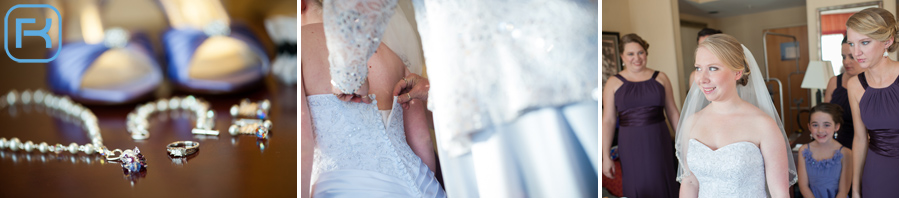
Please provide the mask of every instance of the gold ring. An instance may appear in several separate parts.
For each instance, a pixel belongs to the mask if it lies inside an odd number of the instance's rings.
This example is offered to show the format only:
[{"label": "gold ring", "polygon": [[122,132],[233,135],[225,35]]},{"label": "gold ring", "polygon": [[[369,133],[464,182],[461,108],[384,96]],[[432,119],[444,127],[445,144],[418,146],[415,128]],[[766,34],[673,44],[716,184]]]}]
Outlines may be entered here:
[{"label": "gold ring", "polygon": [[407,93],[408,99],[411,100],[411,97],[409,93]]}]

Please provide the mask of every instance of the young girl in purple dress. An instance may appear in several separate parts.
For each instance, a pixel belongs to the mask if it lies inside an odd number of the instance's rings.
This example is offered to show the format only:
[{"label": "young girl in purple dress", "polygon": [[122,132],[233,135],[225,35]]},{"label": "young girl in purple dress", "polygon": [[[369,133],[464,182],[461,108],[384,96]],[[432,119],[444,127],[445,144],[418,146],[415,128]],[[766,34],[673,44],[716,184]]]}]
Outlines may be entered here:
[{"label": "young girl in purple dress", "polygon": [[821,103],[812,108],[810,115],[810,121],[808,125],[813,141],[801,147],[799,158],[801,162],[798,167],[799,177],[799,186],[803,197],[836,197],[839,195],[847,196],[849,192],[851,184],[851,172],[852,155],[851,150],[835,140],[835,133],[840,129],[843,122],[842,116],[843,110],[839,105],[827,103]]}]

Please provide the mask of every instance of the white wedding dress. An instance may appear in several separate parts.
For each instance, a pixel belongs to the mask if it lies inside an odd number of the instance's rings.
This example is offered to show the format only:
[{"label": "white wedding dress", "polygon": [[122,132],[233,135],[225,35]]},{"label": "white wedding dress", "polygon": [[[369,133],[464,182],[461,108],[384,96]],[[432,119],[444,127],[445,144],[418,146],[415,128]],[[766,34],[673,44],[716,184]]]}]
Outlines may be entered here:
[{"label": "white wedding dress", "polygon": [[317,144],[314,153],[314,160],[311,180],[313,184],[313,197],[447,197],[431,171],[411,149],[407,143],[404,131],[402,109],[395,97],[387,121],[383,121],[382,114],[377,107],[378,100],[368,104],[341,101],[330,94],[307,96]]},{"label": "white wedding dress", "polygon": [[755,144],[748,142],[738,142],[727,145],[716,150],[712,150],[702,143],[694,139],[690,139],[690,147],[687,157],[687,162],[699,183],[699,190],[698,197],[766,197],[765,174],[763,159],[760,149]]}]

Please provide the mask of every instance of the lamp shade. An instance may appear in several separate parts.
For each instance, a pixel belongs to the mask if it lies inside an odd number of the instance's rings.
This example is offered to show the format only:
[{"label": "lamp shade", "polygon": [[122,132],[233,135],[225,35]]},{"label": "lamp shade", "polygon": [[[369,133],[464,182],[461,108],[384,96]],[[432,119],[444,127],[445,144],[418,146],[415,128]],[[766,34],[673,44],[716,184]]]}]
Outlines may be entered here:
[{"label": "lamp shade", "polygon": [[826,89],[829,79],[834,76],[832,71],[830,62],[822,61],[810,61],[805,73],[801,86],[802,88],[811,89]]}]

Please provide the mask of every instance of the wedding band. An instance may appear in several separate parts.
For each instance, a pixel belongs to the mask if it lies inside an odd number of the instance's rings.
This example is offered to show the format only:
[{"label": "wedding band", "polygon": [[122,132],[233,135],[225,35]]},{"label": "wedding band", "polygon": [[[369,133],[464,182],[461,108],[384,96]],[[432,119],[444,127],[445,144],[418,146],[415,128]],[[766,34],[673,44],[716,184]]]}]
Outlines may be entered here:
[{"label": "wedding band", "polygon": [[409,85],[408,80],[404,77],[403,79],[405,83],[405,84],[408,88]]},{"label": "wedding band", "polygon": [[407,93],[408,99],[411,100],[411,97],[409,93]]},{"label": "wedding band", "polygon": [[171,143],[167,145],[167,151],[169,155],[177,157],[182,157],[190,155],[196,153],[199,149],[199,143],[195,141],[177,141]]}]

